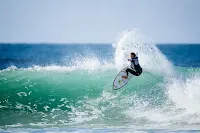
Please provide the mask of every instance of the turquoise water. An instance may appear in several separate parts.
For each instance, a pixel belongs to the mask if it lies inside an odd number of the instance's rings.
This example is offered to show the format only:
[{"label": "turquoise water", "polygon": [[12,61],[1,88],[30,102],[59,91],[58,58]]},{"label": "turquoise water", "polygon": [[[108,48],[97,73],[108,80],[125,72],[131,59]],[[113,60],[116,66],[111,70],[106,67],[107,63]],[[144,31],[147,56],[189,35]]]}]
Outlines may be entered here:
[{"label": "turquoise water", "polygon": [[[52,45],[42,45],[4,44],[0,45],[0,69],[0,124],[1,132],[18,132],[22,131],[33,132],[149,132],[199,132],[200,114],[200,71],[199,67],[200,55],[200,45],[158,45],[150,44],[134,38],[132,33],[128,33],[115,44],[98,45],[84,44]],[[144,70],[141,76],[132,78],[128,84],[123,88],[117,91],[112,89],[113,80],[121,68],[128,65],[126,59],[131,51],[137,51],[140,63]]]}]

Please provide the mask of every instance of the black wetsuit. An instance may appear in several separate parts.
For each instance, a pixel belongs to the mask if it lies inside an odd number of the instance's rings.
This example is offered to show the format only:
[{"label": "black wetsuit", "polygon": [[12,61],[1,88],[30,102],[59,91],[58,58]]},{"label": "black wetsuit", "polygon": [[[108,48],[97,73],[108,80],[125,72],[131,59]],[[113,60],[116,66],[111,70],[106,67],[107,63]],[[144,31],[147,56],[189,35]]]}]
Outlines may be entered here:
[{"label": "black wetsuit", "polygon": [[126,69],[127,75],[128,78],[128,72],[129,72],[134,75],[137,76],[138,76],[142,73],[142,69],[140,65],[139,64],[138,57],[136,56],[137,57],[133,57],[131,60],[131,67],[132,69],[128,68]]}]

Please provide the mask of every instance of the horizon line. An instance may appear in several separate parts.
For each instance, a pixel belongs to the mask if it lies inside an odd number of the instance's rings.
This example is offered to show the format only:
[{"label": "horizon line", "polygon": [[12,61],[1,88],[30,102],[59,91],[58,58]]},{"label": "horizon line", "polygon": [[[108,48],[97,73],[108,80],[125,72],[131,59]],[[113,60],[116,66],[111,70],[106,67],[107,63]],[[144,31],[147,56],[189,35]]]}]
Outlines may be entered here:
[{"label": "horizon line", "polygon": [[[84,42],[0,42],[0,45],[5,44],[12,44],[25,45],[23,44],[32,45],[70,45],[68,44],[72,45],[76,45],[78,44],[83,45],[87,45],[85,44],[90,45],[94,44],[97,45],[111,45],[114,43],[104,42],[86,42],[88,43]],[[192,43],[182,42],[166,42],[164,43],[155,43],[153,44],[160,45],[169,45],[167,44],[172,45],[176,44],[185,45],[200,44],[200,42],[198,43],[190,42]]]}]

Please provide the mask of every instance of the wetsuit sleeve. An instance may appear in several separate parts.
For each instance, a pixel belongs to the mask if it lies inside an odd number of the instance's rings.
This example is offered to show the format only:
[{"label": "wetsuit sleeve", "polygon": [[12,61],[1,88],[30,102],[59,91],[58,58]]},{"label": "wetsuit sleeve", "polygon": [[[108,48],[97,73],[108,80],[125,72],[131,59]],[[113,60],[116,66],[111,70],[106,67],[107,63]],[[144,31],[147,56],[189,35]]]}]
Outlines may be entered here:
[{"label": "wetsuit sleeve", "polygon": [[132,58],[128,60],[132,62],[134,60]]}]

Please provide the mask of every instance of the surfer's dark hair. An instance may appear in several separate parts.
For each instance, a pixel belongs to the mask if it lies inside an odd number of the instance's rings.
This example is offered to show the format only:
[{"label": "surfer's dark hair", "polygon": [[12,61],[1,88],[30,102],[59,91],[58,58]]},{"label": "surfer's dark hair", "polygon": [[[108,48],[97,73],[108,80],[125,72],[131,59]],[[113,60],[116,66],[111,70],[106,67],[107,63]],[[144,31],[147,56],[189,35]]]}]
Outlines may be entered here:
[{"label": "surfer's dark hair", "polygon": [[135,58],[136,54],[133,52],[130,54],[133,55]]}]

